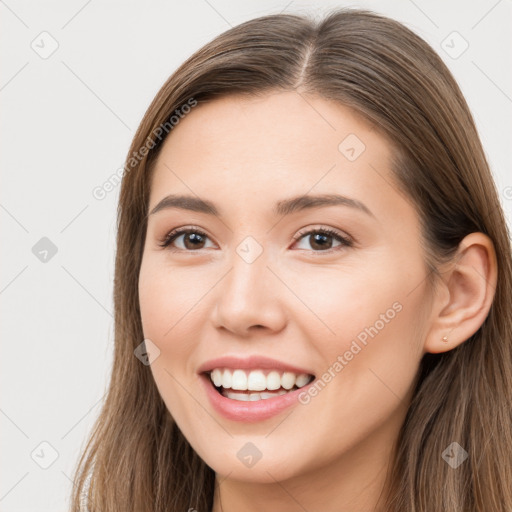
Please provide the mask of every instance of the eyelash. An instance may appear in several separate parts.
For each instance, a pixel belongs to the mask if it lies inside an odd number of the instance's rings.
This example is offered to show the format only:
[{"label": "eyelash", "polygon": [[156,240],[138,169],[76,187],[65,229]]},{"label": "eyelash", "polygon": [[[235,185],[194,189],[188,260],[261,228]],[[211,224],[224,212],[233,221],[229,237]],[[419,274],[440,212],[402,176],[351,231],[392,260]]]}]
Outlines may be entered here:
[{"label": "eyelash", "polygon": [[[299,232],[293,239],[295,243],[307,235],[320,234],[331,236],[341,242],[341,245],[337,247],[319,251],[311,251],[315,253],[330,253],[339,249],[353,246],[353,241],[349,238],[330,228],[317,228]],[[172,242],[174,242],[180,235],[193,233],[208,238],[208,235],[198,228],[192,226],[187,228],[179,228],[166,234],[164,238],[160,241],[159,246],[163,248],[168,248]],[[188,252],[197,252],[195,251],[180,249],[168,249],[170,250]]]}]

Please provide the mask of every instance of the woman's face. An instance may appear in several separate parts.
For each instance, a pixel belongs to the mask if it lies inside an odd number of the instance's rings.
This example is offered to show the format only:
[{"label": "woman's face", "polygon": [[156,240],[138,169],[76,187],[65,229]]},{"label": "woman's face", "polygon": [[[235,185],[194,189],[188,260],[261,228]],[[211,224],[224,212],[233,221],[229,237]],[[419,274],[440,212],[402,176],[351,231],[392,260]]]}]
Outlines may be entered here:
[{"label": "woman's face", "polygon": [[[429,299],[417,212],[393,183],[391,169],[392,148],[376,130],[344,106],[324,99],[286,91],[255,98],[231,96],[195,107],[169,134],[156,163],[150,193],[150,213],[138,289],[144,334],[160,351],[150,368],[165,404],[195,451],[217,474],[254,482],[275,482],[321,470],[342,471],[365,465],[383,469],[406,412],[429,324]],[[177,228],[188,231],[170,238],[166,249],[159,244]]]}]

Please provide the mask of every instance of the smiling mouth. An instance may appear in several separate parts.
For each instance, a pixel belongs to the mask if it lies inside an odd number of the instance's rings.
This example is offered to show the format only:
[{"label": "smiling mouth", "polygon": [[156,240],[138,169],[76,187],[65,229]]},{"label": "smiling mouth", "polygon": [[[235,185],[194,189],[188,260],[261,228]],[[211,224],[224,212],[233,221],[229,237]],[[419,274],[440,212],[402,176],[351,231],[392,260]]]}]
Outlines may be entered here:
[{"label": "smiling mouth", "polygon": [[239,401],[256,401],[269,399],[293,392],[309,384],[315,377],[312,375],[303,373],[297,374],[292,372],[273,370],[257,369],[249,371],[241,369],[221,368],[216,368],[205,374],[207,374],[217,392],[226,398]]}]

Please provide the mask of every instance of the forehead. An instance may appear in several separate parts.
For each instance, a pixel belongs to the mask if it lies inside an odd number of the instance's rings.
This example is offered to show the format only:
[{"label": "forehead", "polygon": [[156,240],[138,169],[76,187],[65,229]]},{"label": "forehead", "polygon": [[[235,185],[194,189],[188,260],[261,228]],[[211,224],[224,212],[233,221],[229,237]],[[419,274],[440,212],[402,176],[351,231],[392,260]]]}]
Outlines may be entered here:
[{"label": "forehead", "polygon": [[186,193],[219,200],[221,204],[255,205],[268,198],[273,203],[284,197],[309,193],[339,193],[366,198],[374,196],[374,201],[385,203],[386,188],[391,202],[398,191],[391,185],[390,170],[392,149],[385,138],[352,110],[338,103],[318,97],[295,92],[276,92],[257,97],[229,96],[197,106],[176,125],[165,141],[155,165],[151,186],[150,209],[165,195],[172,193]]}]

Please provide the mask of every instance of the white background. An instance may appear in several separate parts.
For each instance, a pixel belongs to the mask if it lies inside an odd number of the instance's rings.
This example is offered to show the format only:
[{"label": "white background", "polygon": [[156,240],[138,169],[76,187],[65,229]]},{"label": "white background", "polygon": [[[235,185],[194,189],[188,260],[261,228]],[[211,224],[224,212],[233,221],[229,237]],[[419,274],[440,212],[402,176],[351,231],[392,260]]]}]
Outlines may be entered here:
[{"label": "white background", "polygon": [[[119,186],[103,200],[94,199],[92,190],[106,181],[122,164],[141,117],[162,84],[181,62],[216,35],[250,18],[281,11],[320,14],[337,6],[362,6],[397,19],[426,39],[442,57],[458,80],[471,108],[492,168],[508,220],[512,225],[511,118],[512,106],[510,0],[487,0],[478,2],[409,0],[397,1],[335,2],[191,0],[180,4],[169,2],[75,0],[46,2],[7,0],[0,2],[2,72],[0,79],[2,127],[0,218],[3,231],[0,295],[2,312],[1,403],[1,445],[0,512],[65,512],[70,491],[72,470],[101,404],[109,379],[113,338],[112,311],[116,210]],[[467,50],[455,60],[446,53],[441,44],[455,30],[470,44]],[[33,254],[32,247],[43,237],[49,238],[59,251],[44,264]],[[43,60],[30,44],[51,50],[52,38],[59,43],[56,52]],[[59,455],[46,470],[39,466],[52,462],[52,449]],[[51,36],[38,36],[46,30]]]}]

